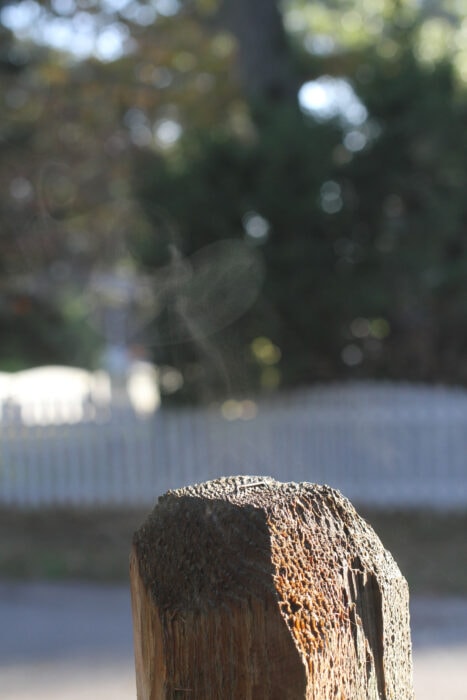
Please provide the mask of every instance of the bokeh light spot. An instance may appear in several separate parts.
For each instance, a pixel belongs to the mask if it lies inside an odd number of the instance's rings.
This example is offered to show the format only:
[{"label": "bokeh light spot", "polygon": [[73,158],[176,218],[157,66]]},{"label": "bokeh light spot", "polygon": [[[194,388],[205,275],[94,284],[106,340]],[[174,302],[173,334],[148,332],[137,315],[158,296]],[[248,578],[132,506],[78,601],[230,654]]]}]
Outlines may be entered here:
[{"label": "bokeh light spot", "polygon": [[269,237],[270,226],[267,220],[256,212],[250,211],[245,214],[242,221],[246,234],[249,238],[258,243],[263,243]]},{"label": "bokeh light spot", "polygon": [[386,319],[382,318],[377,318],[371,320],[370,327],[370,332],[373,337],[377,339],[381,340],[387,337],[390,333],[390,324]]},{"label": "bokeh light spot", "polygon": [[356,338],[364,338],[368,336],[370,332],[370,321],[366,318],[360,317],[356,317],[351,323],[350,327],[352,335]]},{"label": "bokeh light spot", "polygon": [[361,349],[357,345],[352,343],[345,346],[342,351],[341,356],[342,360],[346,366],[351,367],[357,366],[362,363],[363,358],[363,354]]},{"label": "bokeh light spot", "polygon": [[337,182],[331,180],[324,183],[323,184],[320,191],[320,199],[321,209],[328,214],[334,214],[338,212],[342,209],[343,204],[341,188]]},{"label": "bokeh light spot", "polygon": [[9,191],[12,198],[23,203],[30,201],[33,197],[33,187],[30,181],[24,177],[20,176],[14,178],[10,183]]},{"label": "bokeh light spot", "polygon": [[323,76],[318,79],[306,83],[300,88],[298,96],[301,109],[317,119],[325,121],[337,117],[347,125],[359,126],[365,122],[368,116],[367,110],[356,94],[349,82],[342,78],[336,78],[329,76]]},{"label": "bokeh light spot", "polygon": [[156,122],[154,126],[154,135],[159,145],[164,148],[169,148],[175,145],[183,133],[182,127],[180,123],[172,119],[163,119]]},{"label": "bokeh light spot", "polygon": [[268,338],[260,336],[254,339],[251,345],[251,350],[256,360],[261,364],[270,366],[278,363],[282,356],[280,348],[276,345]]},{"label": "bokeh light spot", "polygon": [[276,367],[266,367],[262,370],[260,380],[261,386],[265,389],[270,390],[274,390],[278,388],[280,384],[281,380],[281,374],[280,370]]}]

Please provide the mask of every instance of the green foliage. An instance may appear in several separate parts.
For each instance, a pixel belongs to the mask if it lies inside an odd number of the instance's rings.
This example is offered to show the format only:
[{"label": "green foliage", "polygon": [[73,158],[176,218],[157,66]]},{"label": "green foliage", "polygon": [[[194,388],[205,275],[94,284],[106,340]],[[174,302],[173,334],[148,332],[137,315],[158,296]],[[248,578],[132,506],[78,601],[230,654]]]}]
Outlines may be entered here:
[{"label": "green foliage", "polygon": [[[371,80],[359,83],[360,94],[380,132],[370,148],[364,150],[348,165],[347,172],[355,191],[354,221],[360,231],[364,229],[371,244],[364,246],[367,271],[364,277],[366,304],[355,310],[360,315],[375,313],[388,319],[391,330],[380,365],[391,375],[424,380],[466,381],[467,376],[464,358],[467,337],[463,329],[467,287],[465,248],[465,231],[467,211],[465,199],[466,175],[463,164],[467,153],[465,126],[467,115],[467,96],[457,89],[452,67],[446,62],[433,67],[421,66],[408,51],[391,61],[375,61]],[[380,308],[372,310],[370,299],[375,293],[380,300]]]},{"label": "green foliage", "polygon": [[34,298],[22,295],[5,299],[0,309],[0,334],[2,341],[0,348],[0,371],[15,371],[42,364],[67,364],[89,367],[95,366],[99,343],[96,335],[83,318],[68,319],[49,303],[41,302]]},{"label": "green foliage", "polygon": [[[331,310],[328,289],[333,297],[334,258],[331,232],[319,202],[323,180],[331,178],[335,169],[331,153],[340,143],[341,133],[336,124],[321,125],[306,120],[293,109],[284,109],[273,113],[263,128],[259,128],[252,139],[243,141],[221,129],[188,138],[175,161],[165,161],[147,156],[136,166],[137,191],[149,217],[156,216],[152,244],[146,236],[139,251],[144,265],[155,266],[169,262],[171,245],[178,248],[180,256],[189,256],[220,239],[236,239],[255,249],[264,261],[265,278],[261,296],[247,314],[232,327],[212,338],[210,342],[221,347],[227,375],[233,371],[225,349],[230,343],[240,347],[245,367],[250,366],[256,384],[264,367],[254,365],[249,348],[256,337],[264,336],[273,340],[282,350],[286,379],[300,380],[318,376],[314,362],[333,352],[334,329],[326,319]],[[248,220],[256,215],[268,230],[263,241],[248,234]],[[176,224],[168,241],[157,225],[161,207]],[[193,348],[176,349],[178,362],[186,356],[190,363],[193,358]],[[201,349],[198,359],[201,364],[210,360]],[[303,346],[309,347],[308,359],[303,356]]]},{"label": "green foliage", "polygon": [[[109,291],[93,295],[92,281],[115,279],[124,266],[149,274],[141,280],[141,303],[135,314],[136,333],[119,341],[149,344],[156,361],[183,370],[185,397],[210,400],[215,395],[343,377],[375,376],[467,382],[467,252],[465,248],[467,118],[465,28],[445,2],[443,16],[430,16],[431,9],[411,2],[313,2],[290,0],[281,6],[291,57],[283,76],[295,65],[296,83],[326,74],[347,78],[367,108],[368,120],[355,126],[336,118],[320,121],[300,113],[294,101],[276,98],[251,104],[239,81],[236,57],[246,46],[237,45],[216,13],[217,3],[182,3],[178,13],[147,21],[133,2],[113,14],[96,2],[89,11],[99,32],[109,26],[127,33],[133,49],[116,60],[69,60],[64,54],[20,40],[1,26],[0,70],[5,92],[0,105],[0,329],[3,339],[0,364],[10,368],[50,361],[90,364],[97,342],[84,317],[102,318],[106,309],[96,308]],[[28,297],[34,312],[10,308],[10,298]],[[240,247],[223,250],[216,243],[234,239]],[[51,20],[49,5],[43,7],[38,22]],[[238,270],[238,290],[227,289]],[[84,312],[70,313],[70,298]]]},{"label": "green foliage", "polygon": [[[257,336],[269,338],[280,350],[281,360],[275,368],[283,385],[346,376],[383,376],[419,380],[466,381],[467,369],[464,357],[467,341],[463,320],[467,307],[467,259],[465,251],[467,139],[465,133],[467,98],[457,87],[452,68],[445,62],[434,67],[421,65],[408,49],[387,60],[368,50],[350,78],[369,113],[366,124],[352,129],[367,141],[362,150],[351,150],[350,128],[334,120],[318,123],[291,108],[277,109],[259,123],[250,139],[241,139],[221,128],[186,139],[176,159],[168,160],[147,156],[137,164],[136,189],[149,219],[163,207],[174,223],[170,242],[186,257],[217,239],[235,238],[255,246],[263,258],[266,272],[260,299],[234,327],[210,340],[224,347],[235,337],[246,367],[250,368],[249,381],[259,387],[270,369],[252,359],[251,344]],[[169,260],[167,244],[155,225],[152,239],[146,237],[140,261],[153,268]],[[252,211],[266,220],[269,233],[261,240],[249,237],[245,223]],[[170,358],[181,366],[193,360],[193,348],[186,347]],[[198,363],[209,362],[199,353]]]}]

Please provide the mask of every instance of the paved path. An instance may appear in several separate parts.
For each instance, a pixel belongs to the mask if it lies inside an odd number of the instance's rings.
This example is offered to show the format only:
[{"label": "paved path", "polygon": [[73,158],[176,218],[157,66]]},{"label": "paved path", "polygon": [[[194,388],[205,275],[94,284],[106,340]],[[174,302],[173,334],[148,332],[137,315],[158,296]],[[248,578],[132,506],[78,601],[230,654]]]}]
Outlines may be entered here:
[{"label": "paved path", "polygon": [[467,700],[467,598],[430,598],[414,598],[411,603],[412,639],[414,651],[414,679],[416,700]]},{"label": "paved path", "polygon": [[133,700],[136,696],[133,665],[132,629],[129,593],[128,588],[71,584],[16,584],[0,583],[0,699],[6,700]]},{"label": "paved path", "polygon": [[[0,582],[0,697],[5,700],[136,700],[134,677],[130,604],[128,588],[74,584],[12,584]],[[467,599],[415,598],[412,602],[412,634],[414,649],[416,699],[421,700],[467,700]]]}]

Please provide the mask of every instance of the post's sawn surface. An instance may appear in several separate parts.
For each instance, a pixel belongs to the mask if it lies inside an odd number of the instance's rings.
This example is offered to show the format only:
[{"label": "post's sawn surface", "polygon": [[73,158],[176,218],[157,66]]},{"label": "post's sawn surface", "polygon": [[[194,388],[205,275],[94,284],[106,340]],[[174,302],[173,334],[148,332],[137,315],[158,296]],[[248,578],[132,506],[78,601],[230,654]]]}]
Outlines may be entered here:
[{"label": "post's sawn surface", "polygon": [[307,483],[281,483],[265,477],[240,477],[221,479],[169,492],[160,498],[153,512],[135,535],[131,559],[131,579],[138,700],[162,700],[180,698],[194,700],[413,700],[412,667],[407,584],[391,555],[384,548],[375,533],[336,489]]}]

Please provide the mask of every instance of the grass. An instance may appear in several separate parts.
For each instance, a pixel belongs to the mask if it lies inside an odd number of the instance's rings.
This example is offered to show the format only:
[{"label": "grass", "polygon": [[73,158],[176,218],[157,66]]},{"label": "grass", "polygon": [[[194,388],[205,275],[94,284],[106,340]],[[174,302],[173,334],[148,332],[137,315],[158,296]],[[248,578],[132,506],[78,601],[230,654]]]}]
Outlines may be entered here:
[{"label": "grass", "polygon": [[128,558],[131,546],[132,535],[146,517],[148,510],[136,509],[88,509],[58,508],[26,511],[14,509],[0,509],[0,577],[22,579],[63,579],[123,582],[128,579]]},{"label": "grass", "polygon": [[[133,533],[145,519],[148,509],[72,509],[68,508],[27,511],[2,508],[0,512],[0,577],[12,579],[87,580],[113,582],[128,582],[128,558]],[[360,513],[371,523],[386,547],[391,551],[409,583],[412,593],[467,595],[467,548],[465,536],[467,529],[467,512],[446,514],[421,511],[380,512],[360,509]]]}]

